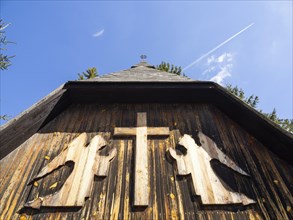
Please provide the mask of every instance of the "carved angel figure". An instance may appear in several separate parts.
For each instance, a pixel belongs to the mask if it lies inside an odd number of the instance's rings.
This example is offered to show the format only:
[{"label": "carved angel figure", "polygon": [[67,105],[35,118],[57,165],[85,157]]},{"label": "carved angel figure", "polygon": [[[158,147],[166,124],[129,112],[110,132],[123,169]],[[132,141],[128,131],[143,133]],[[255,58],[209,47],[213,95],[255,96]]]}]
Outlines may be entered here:
[{"label": "carved angel figure", "polygon": [[116,155],[116,149],[113,149],[109,154],[109,156],[100,156],[99,150],[106,145],[106,141],[101,135],[97,135],[91,140],[89,145],[86,147],[87,137],[86,133],[82,133],[70,143],[67,149],[63,151],[42,169],[38,175],[33,180],[41,178],[62,166],[67,162],[70,161],[74,162],[74,168],[69,176],[60,190],[53,194],[43,197],[39,197],[32,201],[26,202],[25,207],[30,207],[38,209],[42,206],[53,207],[66,207],[83,206],[85,199],[90,196],[94,180],[94,176],[107,176],[110,162]]},{"label": "carved angel figure", "polygon": [[203,204],[213,205],[214,204],[227,204],[242,203],[243,205],[247,205],[256,202],[243,194],[236,192],[229,191],[222,183],[219,178],[215,173],[211,166],[210,162],[212,159],[216,159],[230,168],[239,173],[246,176],[250,176],[239,167],[217,147],[216,143],[203,133],[199,132],[199,138],[202,146],[198,146],[190,135],[184,135],[180,140],[178,144],[184,147],[188,152],[184,155],[178,155],[174,149],[170,148],[169,152],[172,158],[176,160],[178,175],[191,175],[192,182],[195,194],[200,196]]}]

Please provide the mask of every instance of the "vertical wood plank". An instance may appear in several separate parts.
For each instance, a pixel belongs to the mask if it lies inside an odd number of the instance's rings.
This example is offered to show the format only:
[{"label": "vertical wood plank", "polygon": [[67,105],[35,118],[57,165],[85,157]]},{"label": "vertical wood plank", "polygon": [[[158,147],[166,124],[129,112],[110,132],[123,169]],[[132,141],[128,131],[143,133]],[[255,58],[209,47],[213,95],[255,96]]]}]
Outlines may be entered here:
[{"label": "vertical wood plank", "polygon": [[147,140],[147,136],[146,117],[146,113],[137,113],[137,132],[136,137],[135,160],[135,186],[134,205],[137,206],[148,206],[149,199],[148,186],[149,177],[148,170],[148,163]]}]

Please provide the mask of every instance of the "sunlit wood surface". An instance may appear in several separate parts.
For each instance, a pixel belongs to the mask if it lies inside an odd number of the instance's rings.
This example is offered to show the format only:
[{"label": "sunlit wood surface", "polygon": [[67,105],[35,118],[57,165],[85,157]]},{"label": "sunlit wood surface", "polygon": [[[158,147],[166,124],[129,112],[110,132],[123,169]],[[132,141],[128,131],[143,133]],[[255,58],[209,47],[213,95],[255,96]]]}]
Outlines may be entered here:
[{"label": "sunlit wood surface", "polygon": [[[0,219],[75,219],[222,219],[293,219],[292,207],[293,201],[292,196],[293,168],[273,154],[262,144],[214,106],[207,104],[122,104],[101,105],[97,103],[88,105],[79,104],[72,105],[0,162],[1,167],[0,178]],[[109,145],[102,150],[101,155],[107,155],[112,148],[117,149],[117,155],[110,164],[108,176],[95,178],[91,194],[82,207],[50,208],[43,208],[36,210],[28,208],[22,209],[25,203],[37,197],[49,195],[60,190],[62,186],[72,171],[72,166],[68,164],[35,182],[29,183],[40,171],[66,148],[71,141],[85,131],[89,140],[98,134],[103,134]],[[178,176],[173,163],[166,155],[167,149],[175,146],[179,137],[174,131],[179,129],[182,134],[189,134],[197,141],[197,131],[201,131],[215,142],[221,151],[234,161],[243,170],[251,176],[245,177],[214,161],[211,165],[219,177],[230,189],[244,194],[257,202],[248,206],[236,205],[202,205],[200,197],[193,197],[190,177]],[[127,138],[113,137],[114,127],[136,127],[137,112],[147,112],[147,127],[169,127],[171,133],[169,137],[163,138],[148,138],[147,143],[149,183],[149,206],[144,209],[137,209],[133,207],[134,154],[135,140],[131,137]]]}]

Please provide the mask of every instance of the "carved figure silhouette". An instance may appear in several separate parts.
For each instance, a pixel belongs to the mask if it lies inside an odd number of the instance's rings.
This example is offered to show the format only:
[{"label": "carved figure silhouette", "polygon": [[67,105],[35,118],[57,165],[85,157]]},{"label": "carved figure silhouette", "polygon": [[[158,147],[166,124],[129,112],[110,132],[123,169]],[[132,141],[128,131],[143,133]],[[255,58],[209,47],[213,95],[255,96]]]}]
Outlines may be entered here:
[{"label": "carved figure silhouette", "polygon": [[65,164],[66,162],[70,161],[74,162],[74,168],[62,187],[58,192],[44,197],[39,197],[32,201],[26,202],[25,207],[30,207],[38,209],[42,206],[55,207],[64,207],[83,206],[85,199],[90,196],[92,189],[94,178],[94,176],[107,176],[110,162],[116,155],[116,149],[112,149],[108,156],[102,156],[99,154],[99,150],[106,145],[106,141],[101,135],[97,135],[91,140],[89,145],[86,147],[87,137],[86,133],[82,133],[70,143],[67,149],[63,151],[41,170],[39,174],[32,181],[44,177]]},{"label": "carved figure silhouette", "polygon": [[179,145],[183,146],[187,151],[185,155],[178,155],[174,149],[170,148],[169,152],[172,158],[176,160],[178,175],[191,175],[192,182],[195,194],[200,196],[203,204],[229,204],[242,203],[243,205],[247,205],[256,202],[243,194],[236,192],[229,191],[223,184],[212,168],[210,162],[212,159],[216,159],[230,168],[239,173],[246,176],[250,176],[239,167],[227,156],[217,147],[216,143],[200,131],[198,135],[202,146],[198,146],[190,135],[185,134],[179,141]]}]

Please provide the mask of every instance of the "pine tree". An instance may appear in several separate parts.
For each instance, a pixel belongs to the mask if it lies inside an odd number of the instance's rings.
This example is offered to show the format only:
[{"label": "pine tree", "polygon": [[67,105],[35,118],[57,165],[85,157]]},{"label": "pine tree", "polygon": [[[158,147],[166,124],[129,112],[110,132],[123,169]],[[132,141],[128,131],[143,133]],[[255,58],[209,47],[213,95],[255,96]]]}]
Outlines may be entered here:
[{"label": "pine tree", "polygon": [[[4,55],[3,52],[7,50],[6,45],[13,42],[8,41],[6,38],[5,33],[5,29],[10,25],[5,23],[4,23],[2,19],[0,19],[0,69],[1,71],[5,70],[9,69],[8,68],[11,64],[11,58],[15,57],[13,56]],[[6,115],[0,115],[0,120],[5,120],[5,121],[9,119],[9,116],[5,114]]]},{"label": "pine tree", "polygon": [[[236,87],[238,86],[233,86],[229,83],[226,87],[227,91],[231,93],[241,100],[242,101],[258,111],[262,114],[285,130],[291,133],[293,133],[293,119],[282,119],[277,116],[277,112],[275,107],[271,113],[265,113],[260,110],[256,109],[259,102],[259,97],[254,95],[250,95],[249,97],[246,97],[243,89]],[[158,66],[157,64],[156,69],[170,73],[175,73],[173,74],[181,75],[182,73],[182,68],[179,66],[170,65],[170,63],[162,61]],[[182,76],[185,76],[184,72]]]},{"label": "pine tree", "polygon": [[258,96],[251,95],[247,98],[246,99],[244,91],[236,86],[231,86],[233,85],[230,84],[226,85],[226,89],[231,93],[244,102],[250,106],[257,110],[262,114],[275,123],[287,131],[291,133],[293,133],[293,119],[282,119],[277,116],[277,112],[275,108],[273,110],[271,113],[265,113],[260,110],[257,109],[257,104],[259,103],[259,99]]},{"label": "pine tree", "polygon": [[5,121],[9,119],[9,116],[5,115],[0,115],[0,119]]},{"label": "pine tree", "polygon": [[82,74],[79,74],[78,72],[78,78],[79,76],[78,80],[81,80],[94,78],[98,76],[98,73],[96,68],[94,67],[90,68],[89,68],[85,71],[87,72],[82,72]]},{"label": "pine tree", "polygon": [[[162,61],[161,64],[158,65],[157,64],[156,69],[166,72],[172,73],[178,75],[182,75],[182,69],[179,65],[179,67],[172,64],[171,66],[170,63]],[[185,76],[184,73],[183,76]]]},{"label": "pine tree", "polygon": [[10,56],[6,55],[3,54],[3,51],[7,50],[6,45],[13,42],[8,41],[6,38],[5,33],[5,29],[10,25],[5,23],[4,23],[2,19],[0,19],[0,70],[6,70],[11,64],[11,58],[15,57],[14,56]]},{"label": "pine tree", "polygon": [[227,84],[229,85],[226,85],[226,89],[231,93],[236,96],[247,104],[254,108],[256,108],[258,103],[259,103],[259,99],[258,96],[250,95],[247,99],[245,96],[243,89],[239,88],[236,86],[233,87],[231,84]]}]

